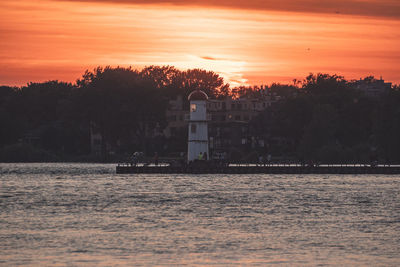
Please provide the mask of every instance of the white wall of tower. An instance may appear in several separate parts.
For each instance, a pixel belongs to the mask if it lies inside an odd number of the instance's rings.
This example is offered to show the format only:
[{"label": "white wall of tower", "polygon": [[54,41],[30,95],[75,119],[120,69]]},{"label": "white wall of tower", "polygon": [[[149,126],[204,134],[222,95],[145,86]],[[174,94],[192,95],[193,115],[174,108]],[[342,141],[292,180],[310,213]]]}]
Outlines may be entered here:
[{"label": "white wall of tower", "polygon": [[209,157],[208,142],[208,130],[207,119],[206,100],[196,100],[194,101],[190,101],[190,116],[188,134],[188,162],[192,161],[198,158],[199,154],[206,152]]}]

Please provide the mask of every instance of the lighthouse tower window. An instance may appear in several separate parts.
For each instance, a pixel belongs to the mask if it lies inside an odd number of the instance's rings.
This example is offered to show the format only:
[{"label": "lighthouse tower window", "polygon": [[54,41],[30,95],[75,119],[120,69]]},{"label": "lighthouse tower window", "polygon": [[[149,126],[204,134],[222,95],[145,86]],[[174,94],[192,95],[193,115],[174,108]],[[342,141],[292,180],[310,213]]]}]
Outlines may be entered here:
[{"label": "lighthouse tower window", "polygon": [[196,133],[196,124],[191,124],[191,133]]},{"label": "lighthouse tower window", "polygon": [[191,104],[190,106],[190,110],[191,112],[195,112],[196,110],[196,104]]}]

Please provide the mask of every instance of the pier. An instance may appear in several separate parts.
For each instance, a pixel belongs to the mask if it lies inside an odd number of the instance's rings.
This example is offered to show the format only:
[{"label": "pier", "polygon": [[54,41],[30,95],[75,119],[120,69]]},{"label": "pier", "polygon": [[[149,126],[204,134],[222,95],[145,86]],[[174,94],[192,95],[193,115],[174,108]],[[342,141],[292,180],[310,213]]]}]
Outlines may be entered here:
[{"label": "pier", "polygon": [[116,174],[134,174],[147,173],[170,174],[400,174],[400,165],[379,165],[373,166],[360,164],[346,165],[330,165],[306,166],[298,164],[274,164],[268,165],[246,164],[228,164],[224,165],[202,164],[176,166],[168,164],[150,165],[139,165],[135,166],[128,164],[118,164],[116,167]]}]

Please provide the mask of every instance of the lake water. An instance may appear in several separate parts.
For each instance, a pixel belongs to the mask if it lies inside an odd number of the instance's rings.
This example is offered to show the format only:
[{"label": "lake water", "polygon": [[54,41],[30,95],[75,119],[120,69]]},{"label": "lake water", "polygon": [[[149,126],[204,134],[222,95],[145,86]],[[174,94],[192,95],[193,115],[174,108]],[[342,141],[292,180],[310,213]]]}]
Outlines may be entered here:
[{"label": "lake water", "polygon": [[0,164],[0,266],[89,266],[208,265],[212,266],[321,265],[400,266],[400,176],[346,175],[169,175],[158,174],[115,175],[115,164],[58,164]]}]

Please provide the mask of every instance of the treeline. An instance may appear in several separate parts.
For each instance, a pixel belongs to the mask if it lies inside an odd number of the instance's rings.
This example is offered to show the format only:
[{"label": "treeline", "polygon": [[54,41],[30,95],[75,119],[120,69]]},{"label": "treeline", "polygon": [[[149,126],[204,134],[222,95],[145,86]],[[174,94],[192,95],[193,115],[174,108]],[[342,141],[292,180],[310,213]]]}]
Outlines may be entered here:
[{"label": "treeline", "polygon": [[[223,78],[214,72],[197,69],[182,71],[170,66],[151,66],[140,70],[129,68],[99,67],[92,71],[86,71],[80,79],[74,84],[56,81],[52,81],[41,83],[30,83],[26,86],[20,87],[12,87],[4,86],[0,87],[0,161],[85,160],[110,160],[105,158],[110,150],[117,155],[123,155],[137,150],[142,151],[148,150],[155,142],[160,145],[166,140],[154,140],[155,131],[161,132],[166,125],[165,113],[170,99],[174,99],[179,95],[186,97],[189,93],[198,88],[204,90],[209,96],[214,98],[223,97],[229,94],[229,85],[223,82]],[[102,134],[102,158],[91,158],[90,136],[93,132]]]},{"label": "treeline", "polygon": [[[368,96],[355,88],[356,82],[346,80],[340,76],[324,74],[310,75],[298,85],[296,92],[284,100],[266,110],[253,123],[253,130],[255,135],[265,136],[269,144],[268,150],[273,154],[293,158],[305,162],[344,163],[368,163],[372,161],[378,161],[382,163],[400,163],[400,94],[399,87],[395,86],[378,96],[374,97]],[[367,77],[363,80],[369,82],[375,82],[374,77]],[[273,140],[279,140],[284,142],[273,142]]]},{"label": "treeline", "polygon": [[[92,71],[87,71],[74,84],[56,81],[40,83],[31,83],[21,87],[0,86],[0,161],[48,161],[67,160],[76,161],[117,159],[137,151],[168,153],[172,151],[167,139],[161,134],[166,125],[165,114],[169,101],[181,94],[185,100],[189,93],[198,88],[206,92],[211,98],[238,97],[262,97],[267,93],[274,96],[280,96],[282,100],[264,112],[250,124],[252,133],[265,138],[269,152],[273,154],[304,160],[356,160],[360,155],[400,163],[400,95],[397,87],[378,98],[369,98],[353,88],[353,83],[335,75],[318,74],[308,76],[302,81],[287,85],[275,84],[265,87],[245,87],[231,88],[217,73],[198,69],[182,71],[170,66],[151,66],[140,70],[125,68],[99,67]],[[91,156],[91,142],[90,135],[99,132],[102,138],[100,158]],[[281,139],[286,142],[274,142]]]}]

